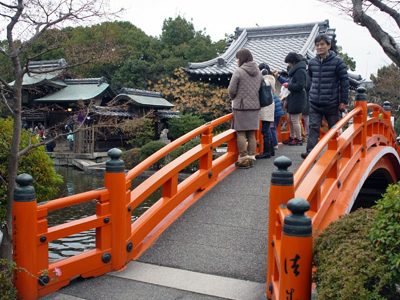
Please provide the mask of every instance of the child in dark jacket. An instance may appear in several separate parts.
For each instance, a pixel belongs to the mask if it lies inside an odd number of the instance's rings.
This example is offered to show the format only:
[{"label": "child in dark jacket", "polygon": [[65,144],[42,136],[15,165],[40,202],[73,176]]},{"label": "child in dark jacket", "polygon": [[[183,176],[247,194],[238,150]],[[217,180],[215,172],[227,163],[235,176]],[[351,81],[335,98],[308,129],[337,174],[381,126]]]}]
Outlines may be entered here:
[{"label": "child in dark jacket", "polygon": [[274,93],[273,94],[273,98],[275,105],[274,120],[274,124],[271,128],[272,142],[272,144],[275,150],[279,149],[278,148],[278,141],[276,129],[278,126],[281,118],[285,113],[282,106],[282,102],[279,97],[279,96],[275,94],[275,89],[273,88]]}]

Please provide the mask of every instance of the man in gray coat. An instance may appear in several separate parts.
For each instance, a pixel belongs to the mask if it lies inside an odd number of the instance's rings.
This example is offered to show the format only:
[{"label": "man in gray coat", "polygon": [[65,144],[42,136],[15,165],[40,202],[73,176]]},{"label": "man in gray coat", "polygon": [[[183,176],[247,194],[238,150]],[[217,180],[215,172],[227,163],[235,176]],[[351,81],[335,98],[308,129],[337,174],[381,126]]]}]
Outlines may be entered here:
[{"label": "man in gray coat", "polygon": [[340,57],[334,52],[330,50],[331,46],[330,38],[326,34],[321,34],[315,38],[315,46],[317,54],[314,58],[309,61],[308,71],[311,82],[311,87],[309,93],[310,110],[309,119],[309,135],[307,143],[306,152],[300,155],[305,159],[318,142],[322,120],[324,116],[330,129],[336,124],[340,117],[339,112],[344,110],[348,103],[349,86],[349,82],[346,65]]}]

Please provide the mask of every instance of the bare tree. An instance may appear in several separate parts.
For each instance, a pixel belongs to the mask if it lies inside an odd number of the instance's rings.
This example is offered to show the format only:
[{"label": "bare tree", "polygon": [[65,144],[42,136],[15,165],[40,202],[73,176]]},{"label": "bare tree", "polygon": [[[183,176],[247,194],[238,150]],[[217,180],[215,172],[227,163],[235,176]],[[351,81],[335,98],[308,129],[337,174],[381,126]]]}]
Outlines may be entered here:
[{"label": "bare tree", "polygon": [[22,94],[23,78],[24,74],[28,72],[27,63],[23,65],[22,61],[31,60],[28,53],[29,47],[42,36],[46,31],[57,27],[87,24],[94,21],[103,19],[119,12],[110,12],[107,0],[0,0],[0,34],[6,34],[7,45],[4,47],[0,47],[0,55],[3,55],[9,59],[12,65],[15,80],[13,85],[9,85],[6,81],[2,79],[0,73],[0,87],[13,98],[9,105],[3,91],[1,95],[0,101],[3,101],[13,117],[13,133],[8,166],[8,171],[9,179],[7,183],[7,217],[5,229],[3,229],[4,238],[0,250],[0,256],[9,259],[12,257],[12,242],[11,238],[12,226],[12,220],[11,207],[15,185],[15,181],[20,157],[29,150],[19,148],[21,138],[22,122],[21,118],[22,112]]},{"label": "bare tree", "polygon": [[[388,56],[396,65],[400,67],[400,43],[398,42],[399,38],[400,22],[400,12],[399,14],[400,1],[388,0],[324,0],[323,3],[327,3],[338,8],[340,10],[351,17],[356,24],[367,28],[373,38],[377,41]],[[391,25],[390,28],[394,32],[389,32],[384,28],[383,23],[379,24],[374,16],[378,14],[383,14]]]}]

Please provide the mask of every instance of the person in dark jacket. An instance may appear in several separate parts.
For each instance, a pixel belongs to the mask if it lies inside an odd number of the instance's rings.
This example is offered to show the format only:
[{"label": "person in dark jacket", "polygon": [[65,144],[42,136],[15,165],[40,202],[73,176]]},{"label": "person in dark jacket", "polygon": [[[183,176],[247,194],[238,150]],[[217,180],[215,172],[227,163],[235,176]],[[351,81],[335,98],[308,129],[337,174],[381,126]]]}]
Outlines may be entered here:
[{"label": "person in dark jacket", "polygon": [[[307,71],[306,82],[306,104],[302,112],[302,119],[304,127],[304,132],[305,138],[302,140],[307,142],[309,134],[309,116],[310,108],[309,97],[309,93],[311,86],[311,81]],[[307,61],[306,64],[308,63]]]},{"label": "person in dark jacket", "polygon": [[315,38],[315,46],[317,54],[314,58],[309,61],[308,71],[311,81],[311,87],[309,92],[310,110],[310,116],[309,137],[307,143],[306,152],[301,154],[302,158],[307,157],[310,151],[314,148],[318,141],[322,120],[325,116],[329,128],[332,128],[340,118],[339,112],[344,110],[348,104],[349,82],[346,65],[340,57],[334,52],[330,51],[331,41],[327,35],[321,34]]},{"label": "person in dark jacket", "polygon": [[288,78],[288,82],[283,83],[283,86],[287,87],[290,92],[286,99],[287,101],[287,112],[289,113],[290,129],[290,139],[284,143],[292,146],[297,145],[302,145],[301,126],[300,124],[301,114],[303,111],[306,104],[306,63],[301,55],[294,52],[289,52],[285,59],[285,63],[287,63],[289,67]]}]

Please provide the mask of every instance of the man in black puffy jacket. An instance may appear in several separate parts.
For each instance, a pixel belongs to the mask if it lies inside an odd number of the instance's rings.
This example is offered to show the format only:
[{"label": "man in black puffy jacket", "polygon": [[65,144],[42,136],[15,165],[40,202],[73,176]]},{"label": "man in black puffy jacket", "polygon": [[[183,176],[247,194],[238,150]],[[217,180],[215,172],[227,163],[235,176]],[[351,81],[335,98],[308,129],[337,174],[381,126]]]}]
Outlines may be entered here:
[{"label": "man in black puffy jacket", "polygon": [[314,148],[318,141],[322,119],[324,116],[328,124],[329,128],[333,127],[340,117],[339,112],[345,109],[348,103],[349,86],[349,82],[346,65],[340,57],[334,52],[330,50],[331,44],[330,38],[326,34],[321,34],[315,38],[315,46],[317,54],[314,58],[309,61],[308,71],[311,81],[311,87],[309,93],[310,110],[309,119],[309,135],[307,143],[306,152],[301,154],[303,158],[307,157],[308,153]]}]

